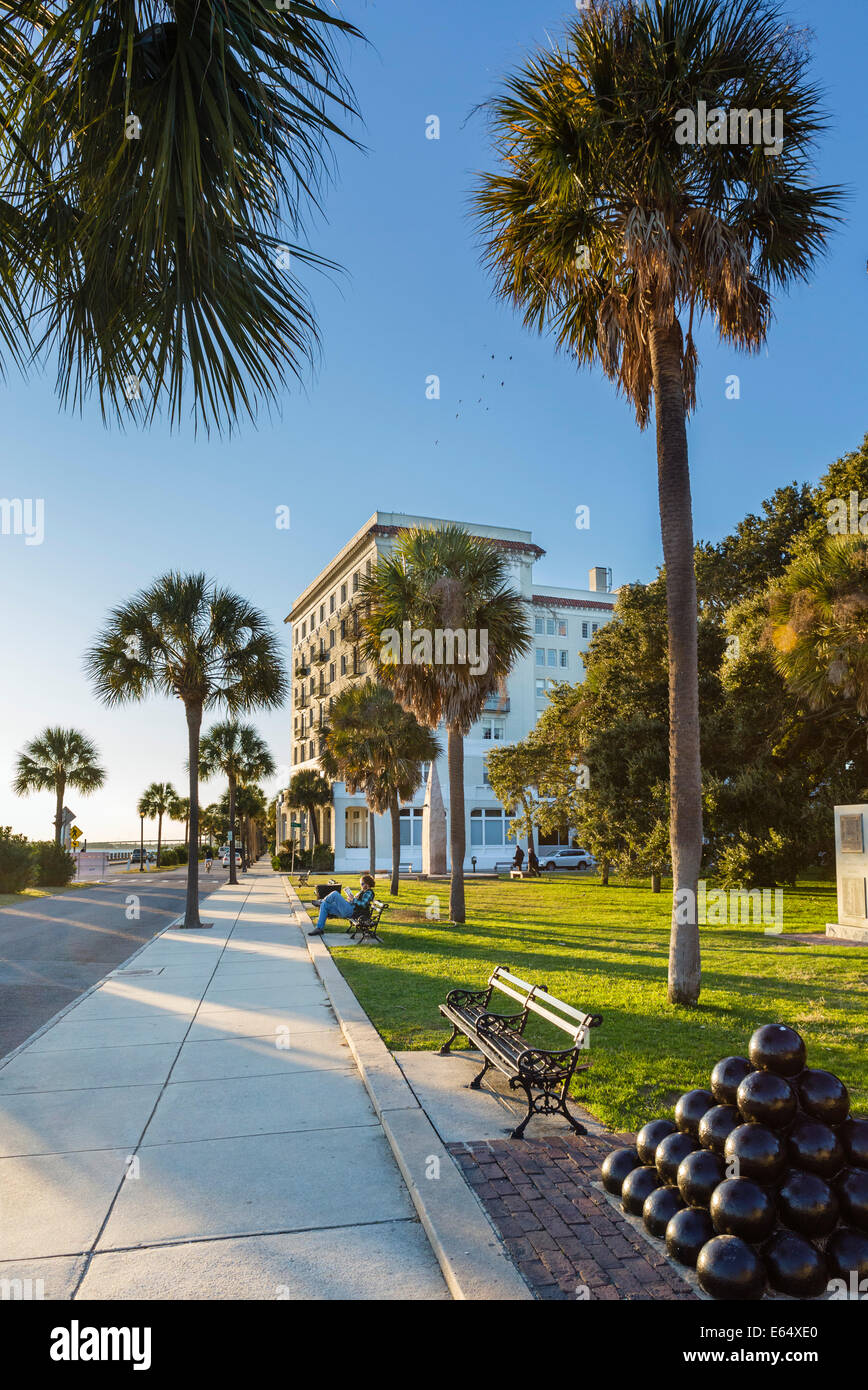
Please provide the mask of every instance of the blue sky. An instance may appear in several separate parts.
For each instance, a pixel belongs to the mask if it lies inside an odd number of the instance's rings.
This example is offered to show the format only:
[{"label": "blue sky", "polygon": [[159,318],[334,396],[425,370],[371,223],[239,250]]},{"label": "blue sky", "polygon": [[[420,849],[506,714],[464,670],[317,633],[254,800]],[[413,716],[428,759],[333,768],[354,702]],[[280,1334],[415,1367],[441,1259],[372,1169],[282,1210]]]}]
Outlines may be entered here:
[{"label": "blue sky", "polygon": [[[80,659],[108,609],[167,568],[204,569],[257,602],[280,628],[294,596],[376,507],[528,528],[547,553],[535,574],[552,585],[584,585],[591,564],[610,565],[617,584],[651,577],[660,559],[654,430],[639,434],[629,408],[599,371],[580,373],[494,301],[475,249],[466,205],[475,170],[491,166],[483,120],[473,110],[532,47],[559,33],[574,10],[568,2],[348,0],[341,9],[371,40],[347,55],[362,112],[366,153],[337,149],[338,181],[325,195],[326,216],[310,225],[310,245],[346,268],[338,281],[309,276],[325,346],[320,367],[307,388],[288,387],[280,416],[217,442],[158,425],[144,434],[104,430],[93,404],[81,416],[59,415],[48,378],[0,383],[4,443],[0,496],[45,498],[45,543],[26,548],[21,537],[0,536],[0,821],[33,836],[51,834],[51,797],[18,801],[7,787],[17,749],[46,723],[75,724],[96,738],[110,775],[103,793],[68,799],[89,839],[136,836],[135,801],[149,780],[184,782],[185,730],[180,705],[161,700],[108,713],[95,704]],[[689,430],[696,538],[719,539],[781,483],[816,479],[834,458],[858,445],[868,426],[865,321],[868,296],[868,163],[865,156],[864,67],[868,22],[865,6],[828,0],[825,5],[791,4],[789,14],[815,29],[815,75],[826,90],[832,127],[821,143],[818,179],[851,186],[845,221],[811,283],[778,302],[767,353],[748,359],[718,345],[711,329],[701,336],[700,406]],[[287,712],[255,718],[280,764],[288,760],[290,718]],[[739,401],[725,399],[725,378],[735,371],[742,381]],[[575,530],[578,504],[591,507],[591,530]],[[426,400],[427,375],[441,377],[441,400]],[[426,116],[440,116],[441,139],[425,139]],[[291,528],[276,530],[275,507],[291,507]]]}]

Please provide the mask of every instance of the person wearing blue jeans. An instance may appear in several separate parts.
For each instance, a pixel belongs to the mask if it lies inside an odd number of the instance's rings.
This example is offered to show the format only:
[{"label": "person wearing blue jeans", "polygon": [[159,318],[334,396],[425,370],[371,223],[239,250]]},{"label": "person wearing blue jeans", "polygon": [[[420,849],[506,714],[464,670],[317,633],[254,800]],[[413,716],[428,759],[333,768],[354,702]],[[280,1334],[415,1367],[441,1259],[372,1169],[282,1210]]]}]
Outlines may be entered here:
[{"label": "person wearing blue jeans", "polygon": [[360,892],[354,895],[350,893],[346,899],[339,891],[332,892],[323,899],[320,905],[317,925],[307,934],[312,935],[323,935],[326,920],[330,917],[337,917],[345,919],[352,917],[356,909],[365,907],[374,899],[374,878],[369,874],[363,874],[360,881]]}]

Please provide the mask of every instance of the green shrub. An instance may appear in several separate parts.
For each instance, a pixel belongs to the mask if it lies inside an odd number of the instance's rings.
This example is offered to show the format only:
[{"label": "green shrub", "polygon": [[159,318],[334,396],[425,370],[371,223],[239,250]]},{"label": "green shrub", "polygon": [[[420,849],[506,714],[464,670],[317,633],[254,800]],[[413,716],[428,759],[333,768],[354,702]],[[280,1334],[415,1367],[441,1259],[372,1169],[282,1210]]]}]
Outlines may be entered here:
[{"label": "green shrub", "polygon": [[175,857],[175,862],[180,865],[188,863],[188,852],[187,847],[182,845],[175,848],[173,852]]},{"label": "green shrub", "polygon": [[171,848],[162,847],[159,856],[160,867],[167,867],[172,866],[177,862],[176,857],[176,851]]},{"label": "green shrub", "polygon": [[292,857],[290,853],[282,852],[281,854],[272,856],[272,866],[275,872],[289,872],[292,866]]},{"label": "green shrub", "polygon": [[740,831],[735,840],[724,847],[718,857],[715,877],[723,888],[773,887],[781,884],[792,885],[802,865],[801,848],[771,827],[763,837]]},{"label": "green shrub", "polygon": [[24,836],[13,834],[11,827],[0,827],[0,892],[14,893],[22,891],[34,882],[37,870],[36,859],[31,847]]},{"label": "green shrub", "polygon": [[53,841],[31,842],[31,849],[34,853],[36,870],[36,885],[40,887],[65,887],[75,875],[76,864],[73,856]]},{"label": "green shrub", "polygon": [[326,845],[320,845],[315,847],[312,853],[312,861],[310,866],[313,871],[333,871],[334,867],[334,850],[330,847]]}]

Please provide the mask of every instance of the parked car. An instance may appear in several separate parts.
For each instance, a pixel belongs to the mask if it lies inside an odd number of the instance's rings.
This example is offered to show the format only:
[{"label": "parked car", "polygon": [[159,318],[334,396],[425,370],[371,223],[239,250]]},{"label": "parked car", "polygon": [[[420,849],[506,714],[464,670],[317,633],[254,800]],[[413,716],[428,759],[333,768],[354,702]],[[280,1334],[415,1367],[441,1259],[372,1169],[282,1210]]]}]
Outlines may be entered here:
[{"label": "parked car", "polygon": [[596,867],[596,858],[587,851],[578,847],[570,848],[560,848],[552,852],[551,847],[545,848],[541,847],[538,856],[541,868],[547,870],[587,869]]},{"label": "parked car", "polygon": [[229,852],[225,852],[222,856],[221,862],[223,868],[230,868],[230,856]]},{"label": "parked car", "polygon": [[[130,854],[130,864],[138,865],[141,861],[141,851],[135,848]],[[146,864],[155,862],[156,857],[154,852],[145,849],[144,854],[144,861]]]}]

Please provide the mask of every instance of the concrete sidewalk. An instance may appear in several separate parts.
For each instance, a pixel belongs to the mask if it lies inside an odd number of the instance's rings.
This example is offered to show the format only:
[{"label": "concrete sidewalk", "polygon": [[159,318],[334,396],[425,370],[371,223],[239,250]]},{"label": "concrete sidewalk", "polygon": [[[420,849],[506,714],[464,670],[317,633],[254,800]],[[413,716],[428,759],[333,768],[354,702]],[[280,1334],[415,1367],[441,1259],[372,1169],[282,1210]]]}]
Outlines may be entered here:
[{"label": "concrete sidewalk", "polygon": [[281,880],[265,865],[254,867],[238,887],[226,886],[201,903],[203,920],[214,921],[214,929],[194,933],[168,929],[0,1065],[0,1281],[34,1280],[34,1295],[52,1299],[449,1299],[446,1284],[307,950],[301,927],[308,919],[288,902]]}]

